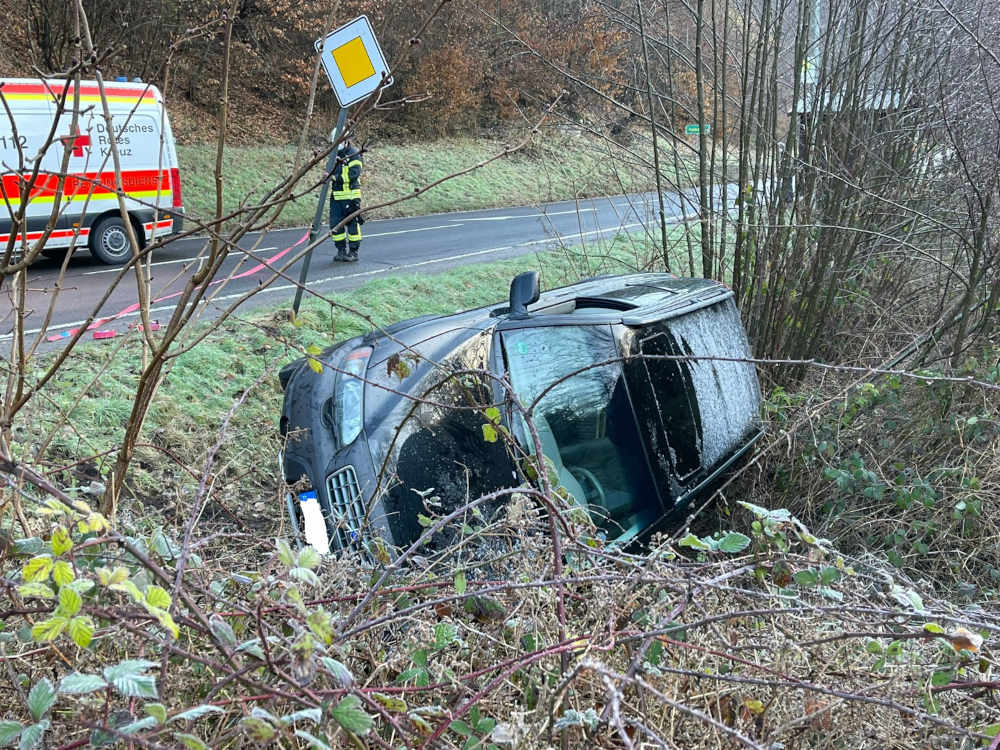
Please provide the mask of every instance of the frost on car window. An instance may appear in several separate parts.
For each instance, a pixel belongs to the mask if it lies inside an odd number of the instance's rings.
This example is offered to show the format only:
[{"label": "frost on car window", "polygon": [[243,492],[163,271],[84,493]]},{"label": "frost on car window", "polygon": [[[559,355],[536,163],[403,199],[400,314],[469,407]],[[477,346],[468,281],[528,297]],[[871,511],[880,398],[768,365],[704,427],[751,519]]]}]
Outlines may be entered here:
[{"label": "frost on car window", "polygon": [[[612,537],[631,537],[656,519],[662,510],[644,458],[643,449],[629,402],[618,351],[610,325],[525,328],[503,334],[509,375],[517,396],[527,408],[538,398],[532,420],[544,453],[553,462],[560,482],[579,504],[588,506],[595,521]],[[530,452],[535,449],[525,425],[520,425],[520,437]]]},{"label": "frost on car window", "polygon": [[750,357],[749,347],[735,305],[729,301],[696,312],[670,322],[672,331],[683,349],[696,352],[706,359],[692,359],[689,370],[697,399],[702,429],[701,448],[703,466],[710,466],[741,444],[748,426],[756,424],[760,397],[754,364],[743,361],[725,361]]},{"label": "frost on car window", "polygon": [[[528,328],[507,333],[505,337],[510,375],[524,406],[529,407],[547,388],[544,399],[546,412],[570,409],[597,401],[607,401],[617,378],[616,368],[600,368],[590,367],[597,363],[617,358],[617,350],[609,325],[596,326],[563,326],[548,328]],[[574,371],[589,367],[571,383],[558,381]]]}]

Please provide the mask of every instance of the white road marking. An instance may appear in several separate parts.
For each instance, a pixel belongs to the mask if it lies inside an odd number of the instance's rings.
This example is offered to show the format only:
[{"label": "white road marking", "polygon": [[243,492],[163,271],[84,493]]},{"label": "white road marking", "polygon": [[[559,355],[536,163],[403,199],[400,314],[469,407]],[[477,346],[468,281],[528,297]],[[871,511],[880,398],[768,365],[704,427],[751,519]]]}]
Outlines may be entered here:
[{"label": "white road marking", "polygon": [[454,224],[426,227],[377,233],[364,233],[363,239],[367,239],[375,237],[403,234],[412,232],[425,231],[440,229],[456,228],[462,226],[462,224]]},{"label": "white road marking", "polygon": [[[193,262],[200,262],[204,258],[196,257],[185,258],[151,263],[151,267],[156,267],[171,264]],[[116,272],[120,272],[120,267],[112,267],[114,268],[103,269],[95,271],[85,272],[81,275],[93,275]],[[267,247],[255,250],[256,253],[271,251],[277,249],[277,247]],[[232,251],[235,257],[238,252]]]},{"label": "white road marking", "polygon": [[455,219],[452,221],[496,221],[516,219],[534,218],[568,214],[572,214],[597,211],[597,208],[581,208],[561,211],[554,211],[530,214],[481,217],[466,217],[462,219]]}]

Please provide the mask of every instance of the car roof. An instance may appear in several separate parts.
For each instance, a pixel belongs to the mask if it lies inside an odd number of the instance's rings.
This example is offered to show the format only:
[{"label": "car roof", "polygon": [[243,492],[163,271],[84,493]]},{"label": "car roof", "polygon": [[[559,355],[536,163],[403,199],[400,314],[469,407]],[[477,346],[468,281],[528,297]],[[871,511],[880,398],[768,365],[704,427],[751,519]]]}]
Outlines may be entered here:
[{"label": "car roof", "polygon": [[366,337],[368,343],[381,345],[371,364],[379,363],[403,348],[419,349],[433,340],[440,345],[446,339],[462,340],[478,332],[496,327],[502,330],[529,327],[619,323],[636,326],[685,314],[731,297],[733,292],[721,283],[710,279],[680,278],[662,273],[599,276],[542,293],[537,301],[528,306],[529,317],[511,319],[507,305],[497,304],[447,315],[428,315],[398,322],[373,332]]}]

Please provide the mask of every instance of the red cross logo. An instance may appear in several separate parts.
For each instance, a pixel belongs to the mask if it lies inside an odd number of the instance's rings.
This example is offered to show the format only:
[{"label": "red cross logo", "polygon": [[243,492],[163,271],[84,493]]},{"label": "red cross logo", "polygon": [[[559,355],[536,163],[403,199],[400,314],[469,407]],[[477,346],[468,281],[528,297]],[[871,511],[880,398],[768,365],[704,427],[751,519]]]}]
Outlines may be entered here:
[{"label": "red cross logo", "polygon": [[69,134],[58,137],[67,148],[72,148],[72,155],[76,157],[80,157],[84,156],[83,147],[92,145],[89,135],[82,135],[77,125],[75,134]]}]

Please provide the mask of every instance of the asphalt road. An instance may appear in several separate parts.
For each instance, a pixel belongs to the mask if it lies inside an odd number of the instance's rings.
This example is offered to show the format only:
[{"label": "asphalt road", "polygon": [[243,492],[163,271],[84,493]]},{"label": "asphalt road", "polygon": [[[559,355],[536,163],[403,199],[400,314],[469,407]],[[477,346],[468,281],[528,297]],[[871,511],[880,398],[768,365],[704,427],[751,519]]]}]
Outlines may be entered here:
[{"label": "asphalt road", "polygon": [[[466,264],[509,258],[559,247],[589,244],[620,232],[649,232],[659,237],[656,193],[551,203],[539,206],[451,213],[365,222],[359,263],[333,262],[335,250],[329,238],[314,249],[307,287],[323,294],[356,287],[373,278],[399,273],[428,273]],[[45,335],[67,335],[84,322],[121,269],[102,265],[83,250],[72,258]],[[295,286],[283,277],[272,281],[272,271],[244,253],[232,253],[217,277],[217,284],[203,317],[211,317],[262,284],[272,282],[239,308],[291,305]],[[154,301],[151,318],[166,321],[173,309],[173,299],[196,268],[206,243],[202,237],[176,241],[155,252],[152,265]],[[302,249],[308,228],[300,227],[250,235],[239,244],[248,249],[259,243],[254,253],[258,259],[270,260],[293,280],[299,277],[299,264],[286,265]],[[100,309],[96,331],[122,333],[138,321],[136,285],[131,275],[123,279]],[[29,270],[27,333],[37,334],[47,314],[59,269],[57,261],[44,259]],[[693,192],[664,194],[667,220],[672,224],[682,220],[681,201],[686,199],[690,218]],[[12,322],[9,291],[1,304],[8,306],[0,319],[0,341],[11,339]]]}]

